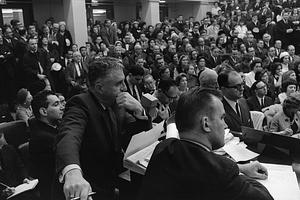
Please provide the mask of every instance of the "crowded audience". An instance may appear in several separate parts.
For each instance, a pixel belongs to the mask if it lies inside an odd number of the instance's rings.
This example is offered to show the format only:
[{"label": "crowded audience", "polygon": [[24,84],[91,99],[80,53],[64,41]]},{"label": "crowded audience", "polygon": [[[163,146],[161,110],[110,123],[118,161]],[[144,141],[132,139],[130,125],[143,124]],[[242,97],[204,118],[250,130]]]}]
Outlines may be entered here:
[{"label": "crowded audience", "polygon": [[[53,197],[52,191],[59,188],[64,190],[63,198],[69,199],[80,195],[74,191],[79,189],[84,199],[92,187],[101,198],[114,199],[117,192],[122,200],[122,191],[118,192],[113,190],[117,183],[117,172],[122,172],[120,161],[132,135],[150,129],[152,125],[169,119],[179,106],[186,106],[183,101],[192,98],[201,98],[202,93],[210,99],[206,104],[212,103],[224,106],[226,127],[233,131],[241,132],[241,126],[254,127],[251,111],[257,111],[265,114],[263,130],[283,135],[295,137],[300,133],[299,115],[300,107],[299,85],[300,77],[300,2],[295,0],[218,0],[203,19],[196,19],[192,16],[187,19],[180,15],[175,19],[165,18],[156,24],[147,24],[140,19],[117,22],[112,19],[101,21],[88,20],[88,38],[84,46],[80,46],[74,41],[66,23],[62,21],[58,22],[52,17],[48,19],[40,27],[35,23],[25,26],[15,19],[9,24],[3,24],[0,34],[0,122],[19,120],[25,121],[29,131],[29,176],[22,174],[22,179],[29,177],[39,178],[38,195],[41,199],[61,199],[59,195]],[[222,93],[222,99],[217,95],[207,92],[196,94],[192,92],[200,88],[212,89]],[[156,100],[156,104],[149,107],[143,106],[143,98],[149,94]],[[186,131],[192,136],[192,130],[200,127],[186,127],[188,123],[181,125],[180,133],[184,136]],[[98,131],[107,132],[105,138],[97,136]],[[101,156],[93,158],[89,155],[100,151]],[[258,187],[259,191],[269,199],[268,193]],[[106,165],[97,165],[105,159],[110,160]],[[147,189],[143,188],[145,192],[140,199],[146,199]],[[22,180],[8,182],[14,186]],[[174,143],[166,146],[186,145]],[[176,103],[183,96],[181,104]],[[7,196],[8,191],[1,191]],[[250,194],[256,195],[254,189]],[[241,178],[235,173],[236,179]],[[185,96],[187,94],[197,97]]]}]

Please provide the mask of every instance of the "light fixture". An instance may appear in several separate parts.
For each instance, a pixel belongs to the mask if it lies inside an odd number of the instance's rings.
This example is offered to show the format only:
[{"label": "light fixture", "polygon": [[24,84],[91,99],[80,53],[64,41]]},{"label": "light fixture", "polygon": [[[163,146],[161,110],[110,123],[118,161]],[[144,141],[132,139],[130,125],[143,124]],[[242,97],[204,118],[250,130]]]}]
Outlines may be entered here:
[{"label": "light fixture", "polygon": [[159,3],[166,3],[166,1],[164,0],[160,0]]}]

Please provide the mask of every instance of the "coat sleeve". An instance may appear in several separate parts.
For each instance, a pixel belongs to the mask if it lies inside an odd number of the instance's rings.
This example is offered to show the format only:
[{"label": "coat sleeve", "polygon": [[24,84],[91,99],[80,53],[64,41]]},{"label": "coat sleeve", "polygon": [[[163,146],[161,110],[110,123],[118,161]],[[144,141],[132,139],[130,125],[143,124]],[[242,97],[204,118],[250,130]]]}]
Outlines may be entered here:
[{"label": "coat sleeve", "polygon": [[80,166],[80,158],[79,153],[81,145],[84,132],[88,121],[87,108],[83,104],[80,99],[75,97],[68,102],[66,111],[60,127],[58,135],[56,141],[56,170],[58,174],[65,166],[72,164],[76,164]]}]

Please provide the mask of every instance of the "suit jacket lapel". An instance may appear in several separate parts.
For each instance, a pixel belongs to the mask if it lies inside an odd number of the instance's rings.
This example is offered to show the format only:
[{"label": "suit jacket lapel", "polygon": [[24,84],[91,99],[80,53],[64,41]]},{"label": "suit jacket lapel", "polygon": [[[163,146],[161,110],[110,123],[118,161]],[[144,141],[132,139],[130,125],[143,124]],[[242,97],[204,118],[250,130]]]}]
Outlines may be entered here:
[{"label": "suit jacket lapel", "polygon": [[[223,104],[226,111],[226,114],[230,115],[232,119],[233,119],[239,124],[243,123],[242,122],[241,119],[229,104],[224,98],[223,100]],[[240,109],[241,111],[241,106]],[[241,114],[242,116],[242,113]]]}]

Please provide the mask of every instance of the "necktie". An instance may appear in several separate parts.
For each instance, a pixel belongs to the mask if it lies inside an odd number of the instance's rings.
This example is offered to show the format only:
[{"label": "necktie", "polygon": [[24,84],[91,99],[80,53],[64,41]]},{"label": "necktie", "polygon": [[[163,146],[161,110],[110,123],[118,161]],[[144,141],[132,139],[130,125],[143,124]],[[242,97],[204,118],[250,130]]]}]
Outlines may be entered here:
[{"label": "necktie", "polygon": [[240,117],[240,113],[238,103],[236,103],[235,106],[237,115]]},{"label": "necktie", "polygon": [[111,128],[110,126],[112,139],[113,141],[114,148],[117,152],[119,150],[119,146],[120,146],[118,135],[117,120],[116,116],[112,108],[110,107],[107,108],[107,109],[109,117]]},{"label": "necktie", "polygon": [[262,109],[264,106],[264,100],[265,99],[261,98],[261,105]]}]

